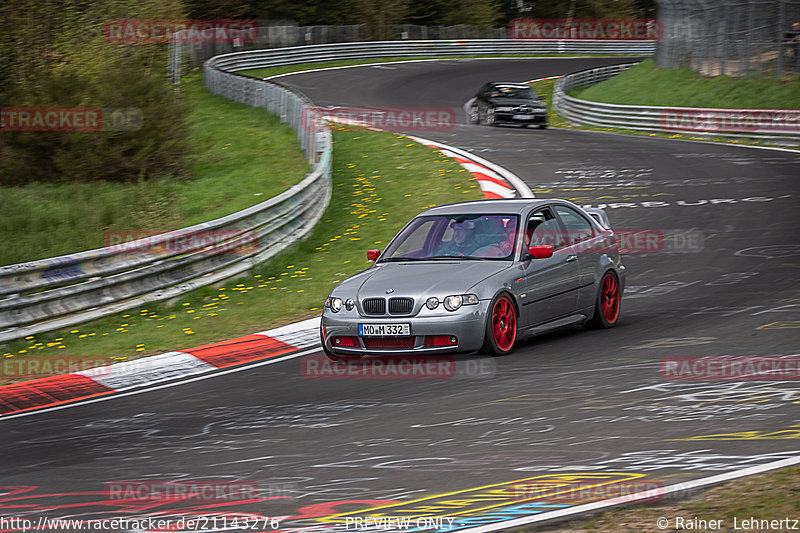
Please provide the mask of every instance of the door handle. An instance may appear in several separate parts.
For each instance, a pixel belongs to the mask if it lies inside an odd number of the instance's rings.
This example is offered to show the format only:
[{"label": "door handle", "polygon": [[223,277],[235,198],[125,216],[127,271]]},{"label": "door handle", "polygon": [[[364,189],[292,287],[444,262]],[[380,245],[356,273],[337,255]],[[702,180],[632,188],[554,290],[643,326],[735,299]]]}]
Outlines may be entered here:
[{"label": "door handle", "polygon": [[573,262],[577,260],[577,256],[575,255],[570,255],[566,258],[565,262]]}]

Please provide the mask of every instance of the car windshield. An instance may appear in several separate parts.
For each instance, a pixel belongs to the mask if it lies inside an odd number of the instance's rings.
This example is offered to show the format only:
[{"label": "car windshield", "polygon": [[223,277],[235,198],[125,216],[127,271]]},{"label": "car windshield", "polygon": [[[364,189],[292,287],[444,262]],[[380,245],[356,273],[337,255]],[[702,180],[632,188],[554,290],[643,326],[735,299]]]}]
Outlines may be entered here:
[{"label": "car windshield", "polygon": [[391,243],[381,258],[380,262],[413,261],[460,259],[481,260],[512,260],[517,239],[518,217],[514,215],[464,215],[441,215],[417,217],[402,230]]},{"label": "car windshield", "polygon": [[498,98],[532,99],[536,99],[536,96],[532,89],[528,87],[502,86],[496,86],[491,89],[491,97]]}]

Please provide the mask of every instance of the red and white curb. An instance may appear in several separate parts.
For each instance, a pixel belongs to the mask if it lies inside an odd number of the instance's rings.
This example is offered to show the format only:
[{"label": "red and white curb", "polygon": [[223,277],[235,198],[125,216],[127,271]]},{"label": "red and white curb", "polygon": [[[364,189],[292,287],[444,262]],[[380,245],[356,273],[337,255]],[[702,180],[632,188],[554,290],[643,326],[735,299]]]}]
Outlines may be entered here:
[{"label": "red and white curb", "polygon": [[319,328],[320,318],[313,318],[286,326],[233,339],[180,351],[169,352],[130,361],[111,364],[82,371],[26,381],[0,387],[0,417],[116,394],[156,384],[236,366],[279,357],[319,344]]},{"label": "red and white curb", "polygon": [[516,197],[527,198],[534,198],[533,194],[529,187],[519,177],[502,167],[464,150],[453,147],[443,143],[409,135],[408,138],[429,147],[434,148],[456,161],[473,175],[478,181],[486,199],[493,199],[512,198]]},{"label": "red and white curb", "polygon": [[[486,199],[499,199],[519,197],[526,198],[534,197],[533,193],[524,181],[506,169],[471,153],[442,143],[410,135],[405,136],[411,140],[438,150],[456,161],[476,178]],[[328,115],[323,115],[323,120],[361,127],[376,131],[388,131],[370,125],[366,122]]]}]

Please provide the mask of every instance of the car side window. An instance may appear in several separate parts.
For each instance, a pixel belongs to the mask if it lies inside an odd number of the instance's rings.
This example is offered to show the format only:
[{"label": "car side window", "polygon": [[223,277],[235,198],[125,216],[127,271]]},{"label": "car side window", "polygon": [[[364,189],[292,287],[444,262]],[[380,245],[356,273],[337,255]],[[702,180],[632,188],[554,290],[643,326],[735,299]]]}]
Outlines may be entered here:
[{"label": "car side window", "polygon": [[566,244],[566,239],[560,226],[558,221],[549,209],[545,208],[534,212],[529,216],[526,228],[526,246],[542,245],[544,244],[553,246],[554,250],[564,247]]},{"label": "car side window", "polygon": [[588,220],[575,210],[566,206],[558,205],[554,207],[567,231],[568,240],[572,244],[578,243],[590,239],[594,236],[594,230],[592,225]]}]

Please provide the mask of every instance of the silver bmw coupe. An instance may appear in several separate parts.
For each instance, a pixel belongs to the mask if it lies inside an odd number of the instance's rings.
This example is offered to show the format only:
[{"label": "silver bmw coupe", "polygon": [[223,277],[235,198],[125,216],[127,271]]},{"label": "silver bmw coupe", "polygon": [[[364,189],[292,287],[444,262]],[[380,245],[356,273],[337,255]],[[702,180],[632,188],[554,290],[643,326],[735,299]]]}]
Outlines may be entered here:
[{"label": "silver bmw coupe", "polygon": [[626,272],[619,255],[620,245],[605,213],[599,209],[583,209],[567,201],[551,199],[478,200],[439,206],[424,211],[404,227],[383,251],[369,250],[366,257],[375,264],[337,285],[325,302],[321,323],[322,350],[332,359],[355,358],[367,355],[432,354],[480,351],[495,355],[511,353],[517,340],[565,325],[580,324],[601,328],[613,327],[619,320]]}]

